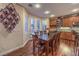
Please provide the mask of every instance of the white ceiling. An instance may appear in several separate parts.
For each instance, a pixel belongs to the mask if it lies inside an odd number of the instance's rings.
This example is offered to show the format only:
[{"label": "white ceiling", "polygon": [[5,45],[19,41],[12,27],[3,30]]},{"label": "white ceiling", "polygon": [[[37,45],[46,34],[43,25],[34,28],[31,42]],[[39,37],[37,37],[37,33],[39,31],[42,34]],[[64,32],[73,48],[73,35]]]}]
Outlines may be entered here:
[{"label": "white ceiling", "polygon": [[[29,8],[28,3],[20,3],[20,5],[24,6],[27,10],[28,12],[34,15],[42,17],[48,17],[52,14],[54,14],[56,16],[61,16],[69,14],[72,14],[72,10],[76,8],[79,8],[79,4],[77,3],[78,4],[66,3],[41,3],[40,6],[41,4],[41,8],[38,8],[38,9],[34,7],[30,7]],[[45,16],[44,11],[45,11],[48,10],[50,11],[50,14],[46,15]],[[34,3],[31,4],[34,5]]]}]

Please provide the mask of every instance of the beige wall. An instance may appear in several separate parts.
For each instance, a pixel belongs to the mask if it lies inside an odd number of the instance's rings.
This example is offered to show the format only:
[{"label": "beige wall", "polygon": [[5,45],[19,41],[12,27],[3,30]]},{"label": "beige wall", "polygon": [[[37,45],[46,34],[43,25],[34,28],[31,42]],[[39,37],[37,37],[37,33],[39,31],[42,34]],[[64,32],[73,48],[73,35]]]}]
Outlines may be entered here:
[{"label": "beige wall", "polygon": [[[23,46],[27,41],[31,39],[31,34],[30,36],[31,32],[30,26],[32,26],[30,24],[31,20],[31,16],[33,15],[28,14],[24,7],[20,6],[21,5],[14,4],[16,10],[19,14],[20,15],[20,19],[19,24],[18,23],[12,33],[10,33],[6,32],[5,28],[3,26],[1,22],[0,25],[0,55],[3,55],[16,49],[18,49],[18,48]],[[24,31],[25,23],[25,16],[28,16],[28,32],[26,32]],[[7,4],[0,4],[0,9],[4,8]],[[40,30],[42,30],[42,18],[40,18],[41,20],[40,25],[41,23],[40,28],[41,26]],[[37,21],[38,17],[34,16],[35,17],[35,21]],[[37,27],[37,23],[35,23],[36,30],[37,29],[36,25]],[[48,23],[47,22],[47,24],[48,24]]]},{"label": "beige wall", "polygon": [[[30,30],[30,16],[24,8],[23,10],[23,42],[24,44],[29,40],[31,39]],[[26,15],[28,18],[28,32],[25,32],[25,19]]]},{"label": "beige wall", "polygon": [[[23,43],[23,24],[22,26],[23,22],[23,8],[17,5],[14,5],[16,9],[16,10],[19,14],[20,15],[20,19],[19,24],[18,23],[12,33],[8,33],[6,32],[4,27],[3,26],[1,22],[0,24],[0,55],[7,53],[7,51],[14,49],[17,47],[21,46]],[[0,9],[5,7],[7,4],[0,4]]]}]

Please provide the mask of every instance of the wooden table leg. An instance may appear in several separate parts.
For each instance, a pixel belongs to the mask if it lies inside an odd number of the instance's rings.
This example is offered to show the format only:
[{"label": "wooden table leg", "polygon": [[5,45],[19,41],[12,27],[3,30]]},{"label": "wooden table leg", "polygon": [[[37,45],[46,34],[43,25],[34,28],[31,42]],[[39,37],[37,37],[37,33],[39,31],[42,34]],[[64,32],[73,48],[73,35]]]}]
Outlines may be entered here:
[{"label": "wooden table leg", "polygon": [[46,52],[46,56],[48,56],[49,52],[49,42],[47,41],[45,42]]}]

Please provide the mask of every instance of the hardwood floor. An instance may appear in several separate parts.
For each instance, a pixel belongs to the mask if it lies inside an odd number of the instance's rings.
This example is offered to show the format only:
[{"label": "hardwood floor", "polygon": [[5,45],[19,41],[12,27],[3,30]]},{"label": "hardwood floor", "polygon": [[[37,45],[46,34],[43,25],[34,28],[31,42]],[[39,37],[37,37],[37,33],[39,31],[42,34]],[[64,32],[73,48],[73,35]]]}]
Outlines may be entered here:
[{"label": "hardwood floor", "polygon": [[[33,41],[31,40],[30,39],[24,47],[12,52],[7,54],[8,55],[3,55],[6,56],[33,56]],[[52,52],[50,52],[48,56],[52,56]],[[60,54],[56,54],[59,56],[60,56]],[[45,56],[45,53],[42,55]],[[55,54],[54,56],[56,56]]]},{"label": "hardwood floor", "polygon": [[[33,56],[33,42],[34,41],[30,40],[28,42],[24,47],[12,52],[7,54],[7,55],[4,56]],[[53,53],[50,53],[49,56],[53,56],[51,54]],[[45,56],[45,55],[46,54],[42,55]]]},{"label": "hardwood floor", "polygon": [[33,52],[32,54],[33,50],[33,46],[31,45],[33,45],[33,41],[31,40],[30,39],[24,47],[12,52],[7,54],[7,55],[4,56],[33,56]]}]

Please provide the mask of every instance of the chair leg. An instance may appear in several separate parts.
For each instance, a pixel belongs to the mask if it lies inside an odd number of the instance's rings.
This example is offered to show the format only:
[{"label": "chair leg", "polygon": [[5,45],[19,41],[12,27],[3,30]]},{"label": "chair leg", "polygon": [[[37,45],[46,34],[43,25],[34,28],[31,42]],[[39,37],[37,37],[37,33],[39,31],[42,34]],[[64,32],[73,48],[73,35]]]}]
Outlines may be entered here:
[{"label": "chair leg", "polygon": [[38,47],[38,56],[40,56],[40,47]]},{"label": "chair leg", "polygon": [[46,42],[46,56],[48,56],[49,52],[49,44],[50,43]]},{"label": "chair leg", "polygon": [[54,48],[52,44],[52,56],[53,54],[53,48]]},{"label": "chair leg", "polygon": [[33,41],[33,54],[35,57],[35,45]]}]

